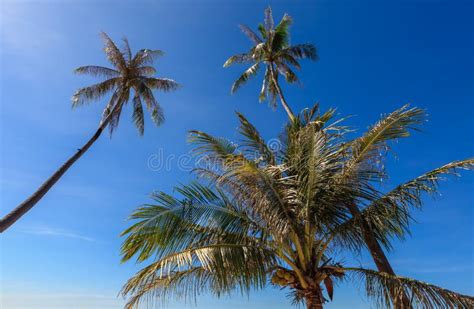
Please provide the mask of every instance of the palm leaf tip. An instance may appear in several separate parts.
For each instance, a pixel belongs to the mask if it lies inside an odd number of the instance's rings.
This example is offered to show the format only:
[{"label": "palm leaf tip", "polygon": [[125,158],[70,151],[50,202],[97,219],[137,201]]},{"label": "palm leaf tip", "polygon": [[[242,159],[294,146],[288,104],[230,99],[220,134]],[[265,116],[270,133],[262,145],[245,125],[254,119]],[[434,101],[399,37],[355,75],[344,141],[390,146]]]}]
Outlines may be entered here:
[{"label": "palm leaf tip", "polygon": [[244,25],[239,25],[239,27],[241,30],[253,43],[258,44],[262,42],[262,41],[258,35],[252,30],[248,27]]},{"label": "palm leaf tip", "polygon": [[268,31],[272,30],[274,26],[274,22],[272,14],[272,10],[271,6],[269,6],[265,9],[264,14],[264,24],[267,31]]}]

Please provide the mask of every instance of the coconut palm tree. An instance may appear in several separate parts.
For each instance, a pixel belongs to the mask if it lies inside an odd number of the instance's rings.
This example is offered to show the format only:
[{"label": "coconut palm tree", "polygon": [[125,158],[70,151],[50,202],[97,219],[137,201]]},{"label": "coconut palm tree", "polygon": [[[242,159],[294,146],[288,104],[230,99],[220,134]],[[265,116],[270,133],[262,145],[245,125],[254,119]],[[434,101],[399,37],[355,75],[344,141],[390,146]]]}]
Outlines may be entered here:
[{"label": "coconut palm tree", "polygon": [[245,25],[240,25],[242,32],[251,40],[254,45],[248,52],[231,56],[224,64],[224,68],[236,63],[249,63],[253,64],[233,83],[230,93],[234,93],[239,87],[245,83],[252,77],[256,75],[261,65],[265,67],[265,73],[259,99],[261,102],[269,97],[269,102],[272,107],[276,107],[276,97],[279,96],[282,105],[290,119],[294,119],[294,115],[284,96],[279,84],[278,77],[278,73],[284,76],[285,80],[289,83],[294,83],[299,81],[293,69],[301,69],[298,60],[306,58],[313,60],[318,60],[316,48],[311,44],[306,44],[290,45],[290,37],[289,28],[292,22],[291,16],[285,14],[277,26],[274,25],[271,8],[269,6],[265,11],[265,18],[263,24],[259,24],[258,29],[260,36]]},{"label": "coconut palm tree", "polygon": [[112,92],[111,97],[104,110],[102,118],[98,128],[92,137],[49,178],[29,197],[0,221],[0,232],[3,232],[34,206],[52,187],[62,176],[90,147],[99,137],[105,128],[109,128],[111,134],[118,125],[122,109],[129,101],[131,93],[133,93],[133,121],[141,136],[144,131],[144,113],[142,100],[151,114],[151,118],[156,125],[160,125],[164,121],[163,111],[154,96],[153,90],[170,91],[178,88],[178,84],[170,79],[153,77],[156,71],[152,64],[155,58],[164,54],[159,50],[141,49],[133,56],[128,42],[125,38],[121,51],[106,33],[101,33],[105,46],[104,51],[113,68],[92,65],[77,68],[75,72],[79,74],[87,74],[106,78],[102,82],[80,89],[72,96],[72,107],[81,106],[85,103],[93,100],[97,100]]},{"label": "coconut palm tree", "polygon": [[[126,238],[122,246],[123,260],[127,261],[135,257],[138,262],[152,261],[125,284],[122,294],[129,297],[127,307],[131,308],[140,303],[179,297],[192,298],[203,292],[211,292],[218,296],[237,290],[246,293],[272,284],[287,289],[294,303],[304,302],[308,308],[320,308],[334,296],[335,283],[345,279],[364,284],[368,298],[374,299],[379,307],[419,306],[425,308],[473,308],[474,298],[443,289],[426,283],[380,271],[346,265],[335,257],[343,253],[352,255],[371,247],[367,244],[365,228],[384,248],[389,248],[394,237],[403,238],[409,230],[411,208],[422,206],[422,192],[436,193],[438,183],[442,175],[456,175],[459,169],[474,169],[474,159],[453,162],[418,177],[387,192],[380,192],[375,182],[385,178],[386,172],[381,164],[387,152],[381,152],[383,142],[386,151],[390,138],[407,136],[406,128],[412,126],[421,113],[420,109],[404,107],[389,115],[368,131],[371,132],[396,115],[409,112],[409,117],[379,135],[386,135],[385,139],[379,138],[380,147],[369,146],[368,133],[351,141],[346,135],[351,129],[343,126],[340,120],[333,120],[334,110],[321,114],[317,106],[302,112],[286,129],[280,138],[281,148],[275,150],[267,144],[253,125],[242,115],[238,114],[242,138],[239,144],[198,131],[191,132],[191,140],[196,146],[194,150],[204,164],[194,170],[199,177],[208,182],[207,186],[197,183],[175,188],[181,197],[177,198],[162,192],[153,194],[155,202],[137,209],[130,218],[137,221],[122,233]],[[353,206],[357,208],[357,215],[352,212]]]}]

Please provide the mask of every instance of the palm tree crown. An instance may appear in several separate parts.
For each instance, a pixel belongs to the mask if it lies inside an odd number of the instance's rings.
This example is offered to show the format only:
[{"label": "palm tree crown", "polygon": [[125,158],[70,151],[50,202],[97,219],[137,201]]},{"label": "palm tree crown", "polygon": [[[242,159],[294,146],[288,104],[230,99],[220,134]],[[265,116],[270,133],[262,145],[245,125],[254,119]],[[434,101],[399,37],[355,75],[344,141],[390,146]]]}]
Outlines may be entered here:
[{"label": "palm tree crown", "polygon": [[[339,257],[341,252],[357,254],[365,247],[361,219],[369,225],[377,238],[385,247],[389,247],[393,237],[403,237],[409,228],[411,207],[421,207],[421,192],[435,193],[442,175],[456,174],[459,169],[473,169],[474,159],[452,162],[403,184],[388,192],[380,192],[375,184],[386,175],[381,163],[386,153],[388,140],[408,136],[408,129],[420,122],[423,112],[416,108],[403,107],[382,119],[361,137],[351,140],[345,136],[350,129],[341,125],[340,120],[333,120],[335,110],[320,114],[316,106],[302,112],[295,121],[291,121],[280,138],[281,148],[276,150],[269,147],[254,126],[242,115],[238,114],[242,138],[240,145],[199,131],[191,131],[191,141],[196,144],[195,155],[204,155],[210,164],[196,169],[197,175],[208,181],[209,185],[195,183],[175,188],[182,197],[176,198],[162,192],[154,193],[155,203],[138,208],[131,217],[138,221],[122,234],[127,236],[122,248],[124,262],[136,256],[139,263],[154,257],[151,264],[140,271],[125,284],[123,293],[130,296],[128,307],[158,298],[177,297],[194,297],[200,293],[210,291],[219,296],[236,289],[245,292],[263,287],[270,282],[287,290],[295,303],[305,302],[308,308],[322,308],[323,304],[333,297],[336,282],[346,279],[364,283],[368,297],[374,299],[380,307],[391,307],[405,295],[412,304],[427,308],[471,308],[474,303],[473,298],[415,280],[361,267],[348,267]],[[355,204],[360,213],[355,217],[346,204]]]},{"label": "palm tree crown", "polygon": [[77,68],[75,72],[81,74],[89,74],[107,78],[106,80],[94,85],[80,89],[72,96],[72,104],[74,108],[92,100],[97,100],[112,91],[112,95],[104,110],[102,118],[96,131],[86,143],[62,165],[30,196],[0,220],[0,233],[7,229],[38,203],[41,199],[76,161],[94,144],[101,135],[104,129],[108,126],[111,134],[118,125],[123,106],[129,101],[130,93],[134,90],[133,103],[133,120],[141,136],[144,131],[144,116],[142,100],[144,100],[154,122],[158,125],[162,123],[164,119],[163,113],[153,94],[154,89],[169,91],[178,88],[178,84],[171,79],[153,77],[155,70],[151,65],[155,58],[163,54],[160,50],[141,49],[133,56],[128,42],[125,38],[122,50],[118,49],[116,45],[107,34],[101,32],[105,45],[104,51],[108,59],[115,68],[110,68],[99,66],[85,66]]},{"label": "palm tree crown", "polygon": [[77,90],[72,99],[73,107],[77,107],[91,100],[96,100],[101,98],[108,93],[112,92],[112,96],[108,104],[104,109],[103,122],[107,123],[111,133],[118,125],[123,105],[129,101],[130,95],[133,89],[133,121],[142,136],[144,130],[144,113],[142,104],[142,100],[151,114],[151,118],[156,125],[160,125],[164,119],[163,110],[156,100],[153,93],[155,89],[167,92],[178,88],[178,84],[173,80],[166,78],[157,78],[152,76],[156,74],[155,68],[151,65],[156,58],[164,54],[159,50],[141,49],[133,56],[127,39],[123,38],[123,46],[120,50],[106,33],[101,33],[105,46],[104,50],[108,60],[113,66],[113,68],[92,65],[79,67],[74,71],[79,74],[89,74],[108,78],[99,83]]},{"label": "palm tree crown", "polygon": [[254,45],[248,52],[231,56],[224,64],[224,68],[236,63],[253,63],[250,67],[236,80],[232,86],[231,91],[233,93],[242,85],[257,73],[261,65],[265,66],[265,72],[262,86],[259,97],[260,102],[269,98],[269,102],[272,107],[276,107],[276,97],[280,96],[281,102],[290,117],[295,117],[285,100],[278,83],[278,73],[284,76],[285,80],[290,83],[294,83],[299,81],[293,69],[301,69],[298,60],[306,58],[317,61],[318,57],[315,45],[307,44],[290,45],[290,37],[289,28],[292,22],[291,16],[285,14],[279,23],[275,27],[270,6],[265,11],[265,18],[264,23],[258,26],[259,35],[244,25],[240,25],[241,31],[251,40]]}]

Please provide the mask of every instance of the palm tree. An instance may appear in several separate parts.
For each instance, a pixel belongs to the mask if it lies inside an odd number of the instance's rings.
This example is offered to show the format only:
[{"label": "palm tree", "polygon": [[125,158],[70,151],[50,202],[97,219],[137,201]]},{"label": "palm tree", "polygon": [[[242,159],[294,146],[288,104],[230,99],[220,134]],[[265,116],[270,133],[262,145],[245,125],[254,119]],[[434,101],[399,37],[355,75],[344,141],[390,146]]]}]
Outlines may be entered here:
[{"label": "palm tree", "polygon": [[[336,258],[336,253],[357,254],[366,247],[366,225],[377,242],[388,249],[394,237],[403,238],[409,229],[411,208],[422,206],[421,196],[423,192],[435,193],[441,175],[456,174],[459,169],[474,169],[474,159],[453,162],[427,173],[388,192],[380,192],[376,183],[386,176],[382,161],[387,154],[380,149],[391,139],[408,135],[406,129],[414,124],[406,119],[418,117],[419,109],[402,108],[389,115],[368,131],[372,132],[399,113],[413,114],[379,134],[378,149],[365,137],[374,135],[367,133],[360,138],[349,140],[346,134],[352,130],[342,125],[340,120],[333,120],[335,110],[320,114],[317,106],[302,112],[286,129],[280,139],[282,148],[277,150],[270,148],[253,125],[242,115],[238,114],[242,138],[239,144],[198,131],[191,132],[191,140],[195,145],[195,154],[206,159],[204,166],[196,168],[195,173],[209,184],[204,185],[197,182],[174,189],[182,196],[177,198],[162,192],[153,193],[154,202],[137,209],[130,218],[137,221],[122,233],[126,238],[122,246],[123,262],[136,257],[138,262],[153,261],[125,283],[122,294],[129,297],[127,309],[142,303],[172,297],[195,298],[198,294],[209,291],[218,296],[238,290],[244,293],[272,284],[287,289],[294,303],[304,302],[308,308],[322,308],[324,303],[333,298],[335,283],[345,279],[364,284],[368,298],[374,299],[380,307],[401,307],[406,297],[406,305],[427,308],[473,308],[474,298],[443,289],[420,281],[360,267],[350,267]],[[359,211],[355,216],[351,210],[354,206]]]},{"label": "palm tree", "polygon": [[291,16],[285,14],[278,25],[274,26],[271,7],[268,7],[265,11],[265,19],[263,24],[259,24],[258,29],[260,33],[261,37],[245,25],[240,25],[241,31],[251,40],[254,45],[248,52],[231,56],[224,64],[224,68],[236,63],[253,63],[234,83],[231,89],[232,94],[242,85],[257,73],[261,65],[265,66],[265,71],[264,78],[259,98],[261,102],[269,97],[269,102],[272,107],[276,107],[276,97],[279,96],[282,105],[291,120],[294,119],[294,115],[283,94],[278,81],[278,73],[284,76],[285,80],[289,83],[296,83],[298,80],[293,68],[300,69],[300,65],[298,60],[306,58],[313,60],[318,60],[316,48],[311,44],[306,44],[290,45],[290,39],[289,28],[292,22]]},{"label": "palm tree", "polygon": [[106,33],[101,33],[105,46],[104,51],[113,68],[98,66],[85,66],[77,68],[75,72],[79,74],[88,74],[106,78],[104,81],[78,90],[72,97],[72,107],[78,107],[91,100],[98,100],[107,94],[113,93],[103,112],[103,116],[98,128],[93,136],[49,178],[29,197],[0,221],[0,232],[3,232],[34,206],[52,187],[62,176],[90,147],[99,137],[105,128],[109,127],[111,134],[118,125],[123,106],[128,103],[132,91],[134,92],[133,99],[133,120],[141,136],[144,131],[144,113],[142,103],[144,101],[154,123],[159,126],[164,120],[163,111],[154,96],[153,90],[170,91],[178,88],[178,84],[170,79],[153,77],[156,71],[152,64],[155,58],[164,54],[159,50],[141,49],[133,57],[128,41],[124,39],[123,47],[121,51]]}]

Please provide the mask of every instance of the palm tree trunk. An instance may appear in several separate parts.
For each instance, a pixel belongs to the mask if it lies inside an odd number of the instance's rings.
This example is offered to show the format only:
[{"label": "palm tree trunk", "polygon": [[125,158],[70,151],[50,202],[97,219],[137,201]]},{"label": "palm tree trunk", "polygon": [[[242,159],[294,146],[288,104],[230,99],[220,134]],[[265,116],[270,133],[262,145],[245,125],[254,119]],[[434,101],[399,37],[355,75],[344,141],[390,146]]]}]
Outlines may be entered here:
[{"label": "palm tree trunk", "polygon": [[293,122],[295,118],[294,114],[285,99],[282,91],[276,78],[274,68],[272,63],[271,62],[269,66],[270,68],[270,72],[272,79],[273,83],[274,83],[277,90],[278,94],[280,98],[281,103],[283,107],[287,113],[291,122]]},{"label": "palm tree trunk", "polygon": [[12,225],[33,207],[53,186],[74,163],[85,153],[100,136],[103,131],[111,120],[111,116],[115,110],[115,109],[100,123],[99,127],[95,133],[82,148],[78,149],[76,153],[71,157],[51,176],[29,197],[9,213],[0,220],[0,233],[2,233]]},{"label": "palm tree trunk", "polygon": [[[363,217],[361,221],[361,226],[363,233],[364,240],[375,263],[377,268],[380,272],[384,272],[394,276],[396,275],[390,263],[378,241],[377,241],[371,228],[367,222]],[[410,302],[408,297],[404,292],[400,295],[393,295],[394,308],[406,309],[411,308]],[[353,204],[348,207],[353,217],[359,217],[360,213],[359,209]]]},{"label": "palm tree trunk", "polygon": [[305,300],[307,309],[322,309],[323,307],[323,301],[322,297],[321,292],[316,291],[312,291],[305,295]]}]

